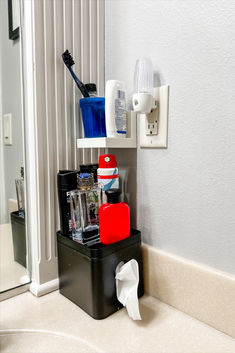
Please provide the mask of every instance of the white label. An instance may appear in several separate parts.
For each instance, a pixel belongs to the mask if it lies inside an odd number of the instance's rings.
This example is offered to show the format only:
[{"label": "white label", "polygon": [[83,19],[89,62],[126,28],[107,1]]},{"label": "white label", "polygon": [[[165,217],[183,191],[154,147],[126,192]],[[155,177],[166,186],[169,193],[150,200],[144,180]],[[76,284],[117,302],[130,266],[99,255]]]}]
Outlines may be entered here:
[{"label": "white label", "polygon": [[126,134],[126,108],[125,91],[119,90],[117,90],[117,97],[115,100],[115,119],[116,129],[117,133],[124,134]]}]

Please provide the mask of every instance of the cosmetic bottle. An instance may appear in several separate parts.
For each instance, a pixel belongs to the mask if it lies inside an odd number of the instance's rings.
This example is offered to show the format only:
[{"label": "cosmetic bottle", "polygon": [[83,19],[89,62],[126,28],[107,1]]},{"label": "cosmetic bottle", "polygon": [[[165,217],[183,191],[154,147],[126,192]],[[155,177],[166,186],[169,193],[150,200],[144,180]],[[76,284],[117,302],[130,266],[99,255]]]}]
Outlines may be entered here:
[{"label": "cosmetic bottle", "polygon": [[110,154],[107,154],[99,156],[99,167],[97,171],[98,185],[99,187],[105,191],[111,188],[118,188],[119,186],[119,177],[116,159],[115,155]]},{"label": "cosmetic bottle", "polygon": [[21,173],[20,171],[21,176],[20,178],[15,180],[16,190],[18,206],[18,215],[23,218],[24,218],[25,214],[24,196],[24,169],[25,168],[21,167]]},{"label": "cosmetic bottle", "polygon": [[85,173],[79,173],[77,181],[77,189],[71,191],[67,193],[70,199],[70,206],[72,225],[72,239],[83,244],[89,242],[91,245],[91,242],[97,242],[98,238],[98,231],[99,227],[98,218],[98,197],[97,186],[94,186],[94,181],[93,174]]},{"label": "cosmetic bottle", "polygon": [[83,164],[81,165],[80,166],[80,172],[83,173],[89,173],[89,174],[93,173],[94,181],[94,185],[98,184],[97,183],[97,176],[98,164]]},{"label": "cosmetic bottle", "polygon": [[97,175],[99,192],[99,204],[100,206],[108,201],[105,192],[107,190],[111,188],[119,188],[119,177],[116,159],[115,155],[109,154],[105,154],[107,155],[101,155],[99,158],[99,167],[97,171]]},{"label": "cosmetic bottle", "polygon": [[105,115],[106,131],[107,137],[114,138],[114,137],[125,138],[127,133],[126,112],[126,96],[125,85],[123,81],[114,80],[110,80],[106,82],[105,97]]},{"label": "cosmetic bottle", "polygon": [[104,244],[111,244],[117,242],[130,236],[130,215],[129,206],[125,203],[120,201],[120,197],[121,193],[120,189],[110,189],[105,192],[107,196],[107,203],[103,204],[99,209],[99,223],[100,241]]},{"label": "cosmetic bottle", "polygon": [[69,170],[60,170],[58,174],[57,175],[57,179],[58,199],[59,203],[60,219],[60,223],[61,233],[65,236],[71,237],[72,235],[72,226],[70,214],[70,208],[69,197],[67,196],[67,192],[71,190],[73,190],[77,188],[77,176],[78,172],[76,169],[75,171]]}]

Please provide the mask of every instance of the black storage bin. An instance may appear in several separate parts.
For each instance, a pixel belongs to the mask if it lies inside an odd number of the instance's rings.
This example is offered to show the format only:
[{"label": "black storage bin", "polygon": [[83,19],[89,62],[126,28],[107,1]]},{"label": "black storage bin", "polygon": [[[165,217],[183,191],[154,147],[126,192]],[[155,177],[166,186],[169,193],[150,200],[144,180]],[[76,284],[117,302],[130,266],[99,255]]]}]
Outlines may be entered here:
[{"label": "black storage bin", "polygon": [[25,218],[19,216],[19,215],[18,211],[16,211],[11,213],[11,218],[12,234],[13,242],[14,260],[23,266],[26,267],[26,241],[25,222]]},{"label": "black storage bin", "polygon": [[96,244],[89,247],[76,242],[69,238],[64,236],[59,232],[57,232],[58,257],[59,275],[59,287],[60,293],[72,301],[79,306],[91,316],[96,319],[103,319],[121,308],[122,304],[118,300],[116,296],[116,289],[115,270],[118,264],[122,261],[127,262],[132,259],[137,260],[139,267],[139,275],[138,298],[144,294],[143,277],[142,251],[141,246],[141,234],[139,231],[132,229],[130,237],[110,245]]}]

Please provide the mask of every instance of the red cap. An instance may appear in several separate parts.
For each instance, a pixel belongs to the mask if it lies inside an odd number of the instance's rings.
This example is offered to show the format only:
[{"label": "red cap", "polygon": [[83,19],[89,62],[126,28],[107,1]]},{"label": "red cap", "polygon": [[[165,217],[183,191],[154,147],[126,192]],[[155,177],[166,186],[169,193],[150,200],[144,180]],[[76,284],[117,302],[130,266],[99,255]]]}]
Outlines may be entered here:
[{"label": "red cap", "polygon": [[99,168],[115,168],[117,166],[116,159],[115,155],[110,154],[107,154],[99,156]]}]

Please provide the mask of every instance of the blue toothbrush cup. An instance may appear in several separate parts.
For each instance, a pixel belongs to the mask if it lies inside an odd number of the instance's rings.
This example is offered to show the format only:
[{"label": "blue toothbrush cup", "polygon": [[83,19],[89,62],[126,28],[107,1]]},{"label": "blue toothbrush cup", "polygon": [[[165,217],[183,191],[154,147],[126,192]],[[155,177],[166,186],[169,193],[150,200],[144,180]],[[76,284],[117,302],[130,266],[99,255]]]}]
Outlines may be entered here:
[{"label": "blue toothbrush cup", "polygon": [[87,138],[106,137],[105,116],[105,98],[103,97],[91,97],[89,98],[84,98],[80,99],[80,106],[81,110],[85,136]]}]

